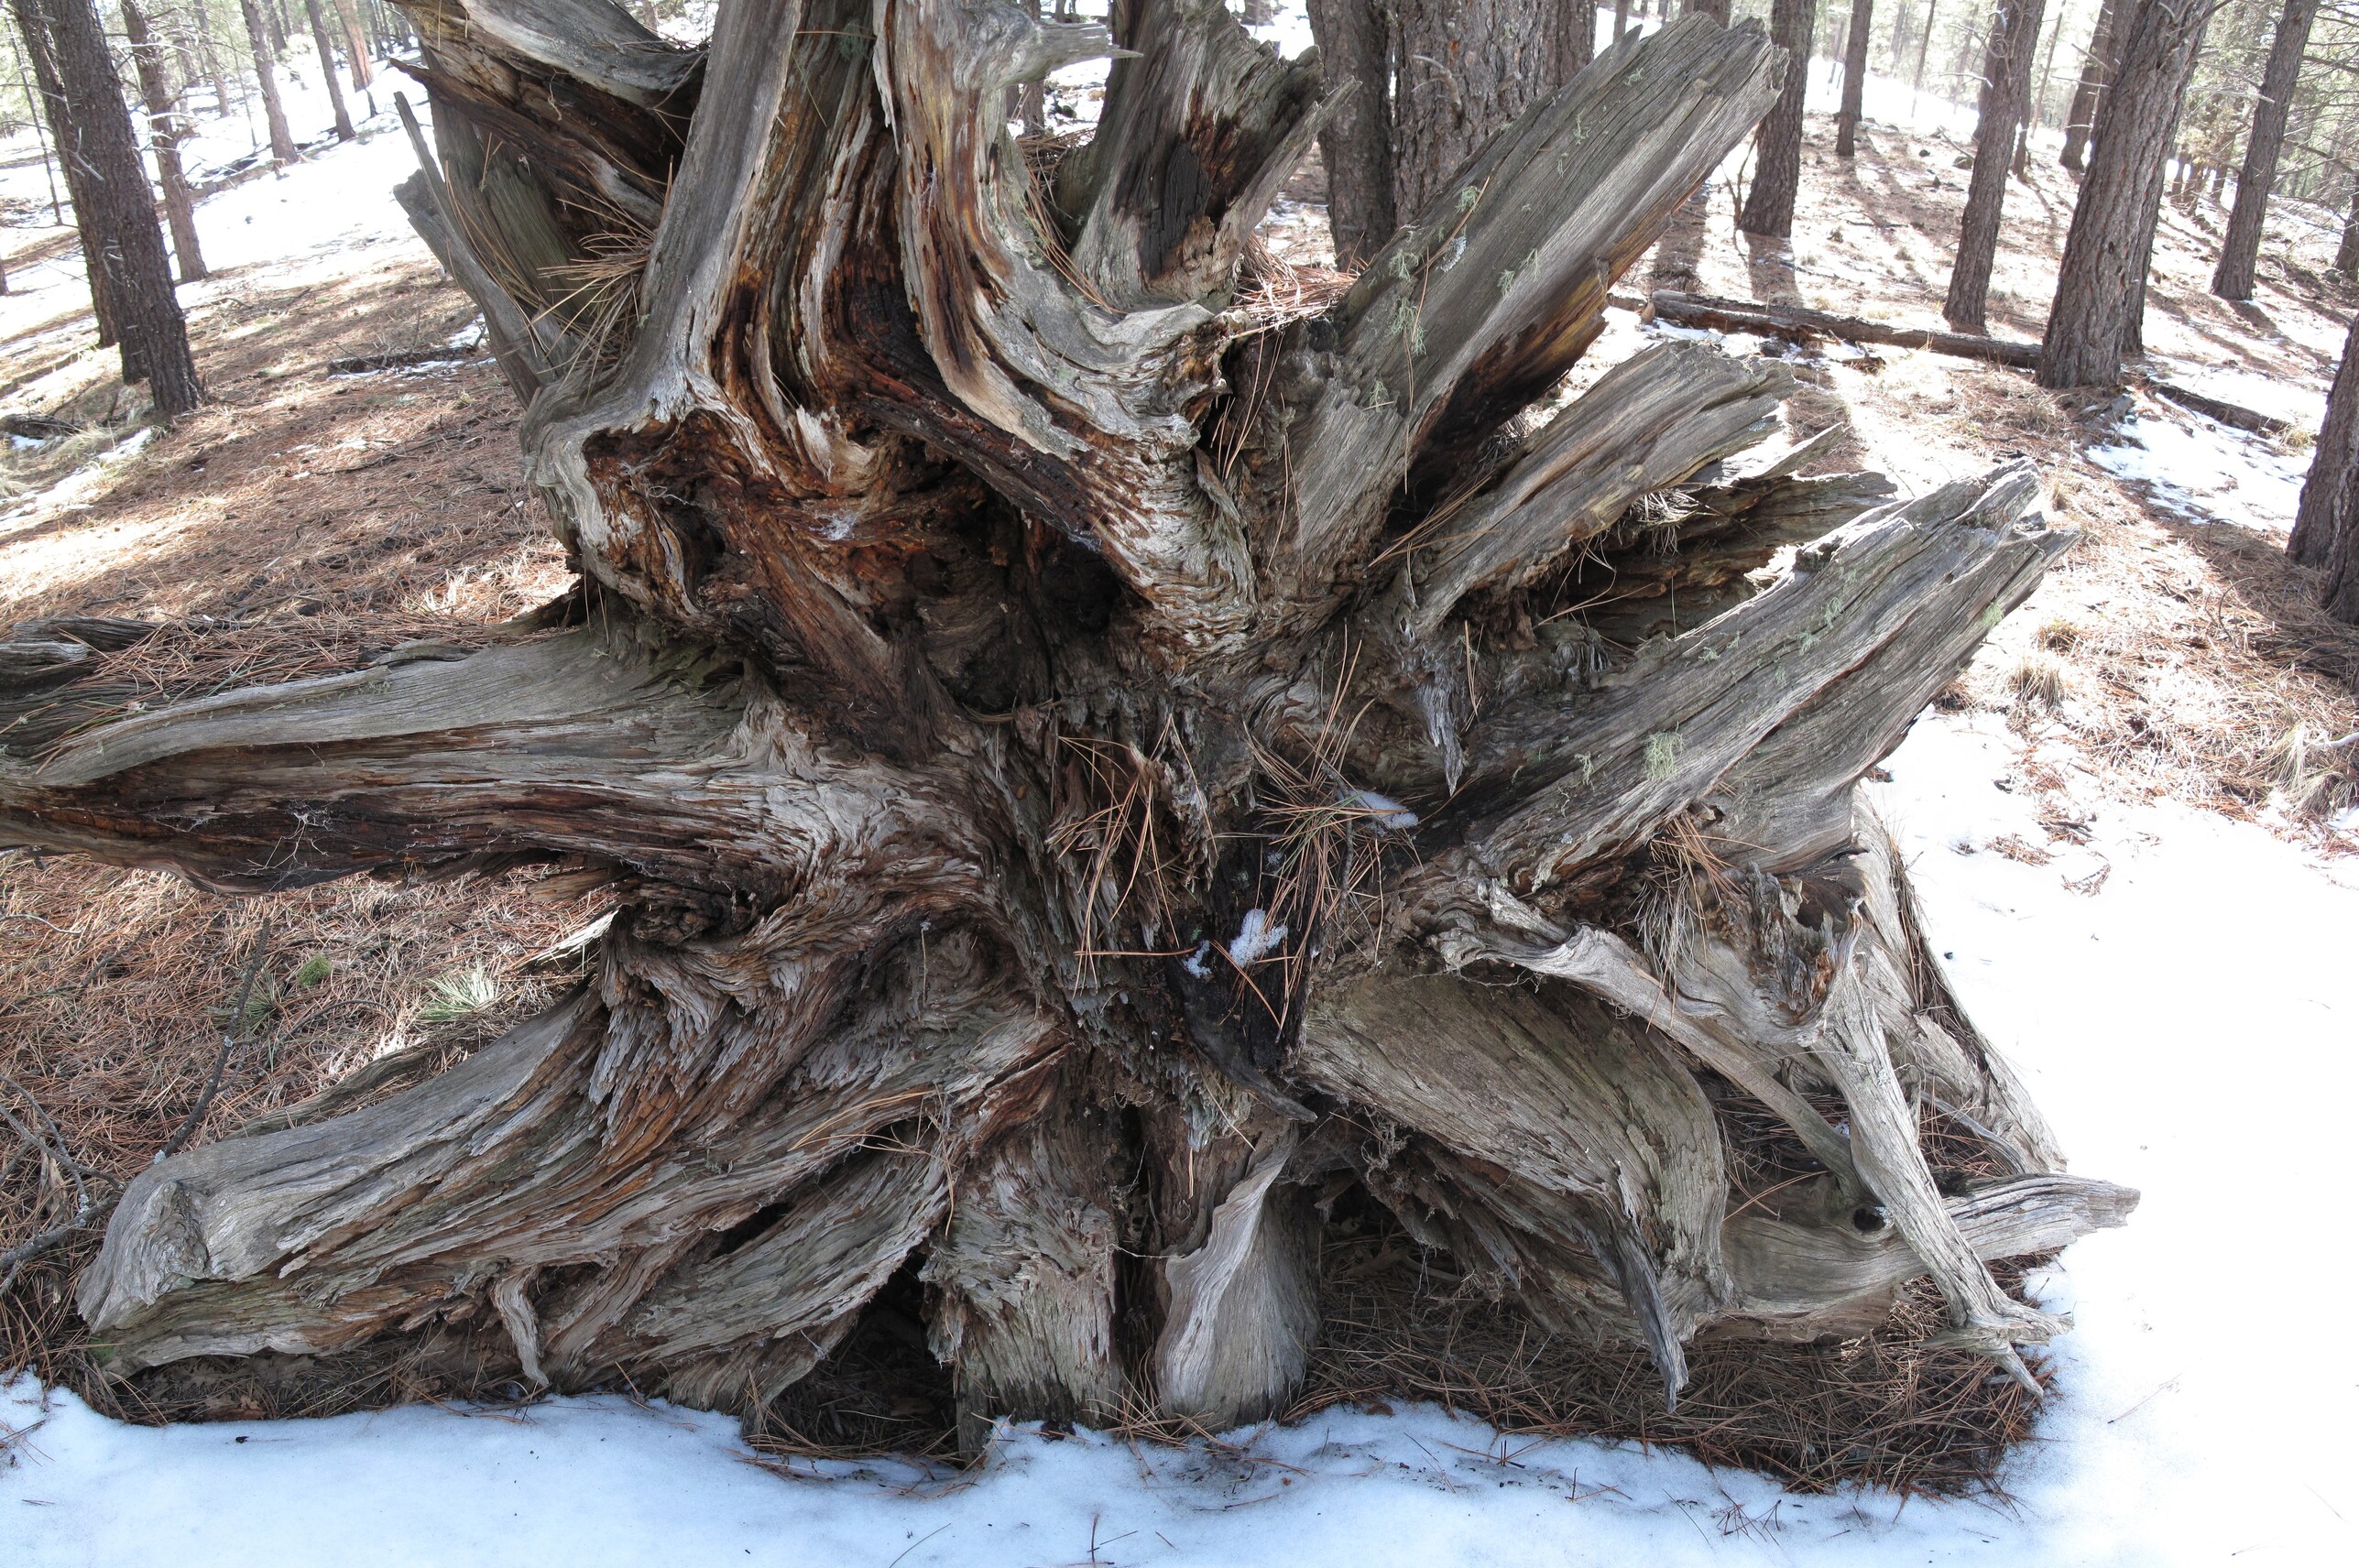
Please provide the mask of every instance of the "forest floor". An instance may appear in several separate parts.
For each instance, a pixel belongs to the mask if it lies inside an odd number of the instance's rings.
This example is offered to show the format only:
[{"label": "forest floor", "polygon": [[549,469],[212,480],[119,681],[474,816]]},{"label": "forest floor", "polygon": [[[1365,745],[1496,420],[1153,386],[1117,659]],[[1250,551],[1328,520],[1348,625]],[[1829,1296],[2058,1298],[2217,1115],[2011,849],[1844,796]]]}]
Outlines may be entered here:
[{"label": "forest floor", "polygon": [[[0,454],[0,627],[66,613],[202,621],[206,628],[132,649],[121,670],[176,694],[350,665],[418,637],[462,642],[561,592],[568,580],[539,504],[518,480],[514,403],[487,359],[463,353],[473,312],[403,227],[386,192],[411,166],[405,141],[380,118],[369,140],[223,192],[199,209],[217,278],[182,292],[212,406],[167,432],[115,427]],[[1790,349],[1736,337],[1730,349],[1786,357],[1804,385],[1788,412],[1798,434],[1843,421],[1852,431],[1825,466],[1881,468],[1912,492],[2027,452],[2048,477],[2052,512],[2086,537],[1942,701],[1942,734],[1979,737],[1957,770],[1997,782],[2008,811],[1926,811],[1955,859],[2052,912],[2102,894],[2133,839],[2164,819],[2213,822],[2278,878],[2347,874],[2355,823],[2353,749],[2329,744],[2359,730],[2359,634],[2315,613],[2308,576],[2280,554],[2307,456],[2302,441],[2256,438],[2146,398],[2050,397],[2017,371],[1906,350]],[[223,900],[157,874],[0,855],[0,1073],[60,1117],[79,1156],[118,1179],[142,1166],[197,1103],[248,964],[259,963],[244,1048],[194,1136],[213,1138],[384,1059],[431,1069],[541,1006],[575,962],[551,951],[599,910],[520,877],[451,887],[345,882],[259,899]],[[1965,179],[1954,143],[1872,124],[1850,169],[1823,155],[1830,129],[1815,121],[1793,245],[1740,243],[1725,178],[1711,186],[1703,219],[1624,279],[1625,289],[1664,284],[1935,326]],[[2203,292],[2223,214],[2208,202],[2165,221],[2148,321],[2157,373],[2314,428],[2357,289],[2325,275],[2335,235],[2326,216],[2287,203],[2273,221],[2255,304],[2233,309]],[[128,407],[91,333],[74,256],[15,272],[0,310],[0,411],[96,418]],[[1993,331],[2034,339],[2071,203],[2071,180],[2045,158],[2012,191]],[[71,1337],[67,1284],[86,1247],[29,1274],[0,1310],[0,1366],[58,1373],[49,1354]],[[1272,245],[1296,261],[1320,259],[1323,213],[1291,201],[1272,219]],[[442,346],[456,357],[405,370],[339,376],[333,359]],[[1665,331],[1616,311],[1593,365],[1633,353]],[[1720,1537],[1749,1538],[1771,1496],[1723,1491]],[[0,1243],[23,1232],[22,1183],[0,1192]],[[1447,1423],[1402,1429],[1413,1443],[1472,1441]],[[1248,1477],[1315,1464],[1307,1443]],[[232,1400],[218,1416],[282,1413]],[[1244,1485],[1223,1508],[1267,1499]]]}]

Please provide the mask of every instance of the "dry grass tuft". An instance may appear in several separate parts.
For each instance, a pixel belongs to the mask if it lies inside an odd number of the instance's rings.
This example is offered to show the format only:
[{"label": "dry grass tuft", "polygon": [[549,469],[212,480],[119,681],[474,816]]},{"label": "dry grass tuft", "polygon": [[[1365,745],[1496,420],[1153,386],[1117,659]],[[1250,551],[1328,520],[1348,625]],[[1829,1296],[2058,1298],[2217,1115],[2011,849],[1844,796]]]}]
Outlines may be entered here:
[{"label": "dry grass tuft", "polygon": [[[1087,945],[1076,955],[1088,974],[1100,958],[1162,956],[1155,944],[1173,935],[1172,883],[1204,868],[1186,855],[1185,837],[1174,824],[1173,794],[1160,764],[1133,746],[1093,736],[1059,736],[1063,765],[1054,779],[1054,823],[1048,837],[1049,848],[1078,867],[1072,886],[1083,906],[1074,911]],[[1137,930],[1141,947],[1128,947],[1126,936]]]},{"label": "dry grass tuft", "polygon": [[583,242],[580,259],[544,271],[542,277],[554,293],[541,314],[573,333],[583,344],[577,372],[593,377],[613,368],[626,351],[642,315],[641,289],[654,239],[654,229],[617,204],[601,201],[590,217],[604,227]]},{"label": "dry grass tuft", "polygon": [[[1384,924],[1383,873],[1388,851],[1403,846],[1418,816],[1403,803],[1353,783],[1341,768],[1365,709],[1347,713],[1343,703],[1352,678],[1348,659],[1306,757],[1292,758],[1249,738],[1260,776],[1256,790],[1268,843],[1259,896],[1268,927],[1294,939],[1261,962],[1277,966],[1284,1002],[1270,1011],[1281,1029],[1294,1020],[1294,1005],[1306,988],[1311,954],[1349,949],[1374,940]],[[1240,977],[1259,991],[1250,963],[1240,967]]]},{"label": "dry grass tuft", "polygon": [[2053,712],[2062,707],[2066,690],[2066,679],[2063,667],[2056,659],[2041,653],[2028,653],[2017,661],[2007,681],[2016,703],[2037,706]]},{"label": "dry grass tuft", "polygon": [[1312,263],[1296,263],[1254,238],[1247,242],[1238,285],[1229,308],[1240,324],[1240,334],[1269,332],[1328,310],[1349,292],[1358,276]]},{"label": "dry grass tuft", "polygon": [[2266,753],[2264,763],[2274,776],[2276,788],[2290,811],[2299,817],[2313,821],[2327,818],[2359,802],[2359,767],[2354,767],[2354,748],[2359,748],[2359,731],[2331,740],[2307,721],[2295,724]]}]

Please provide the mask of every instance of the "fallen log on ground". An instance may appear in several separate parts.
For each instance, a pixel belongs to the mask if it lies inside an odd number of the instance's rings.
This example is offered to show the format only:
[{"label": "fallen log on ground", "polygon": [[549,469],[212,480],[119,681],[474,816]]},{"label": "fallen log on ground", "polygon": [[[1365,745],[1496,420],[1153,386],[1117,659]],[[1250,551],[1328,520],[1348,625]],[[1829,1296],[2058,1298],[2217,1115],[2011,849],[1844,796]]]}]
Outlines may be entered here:
[{"label": "fallen log on ground", "polygon": [[1623,307],[1681,325],[1803,340],[1822,339],[1926,350],[1955,357],[1980,359],[2026,370],[2037,366],[2040,344],[1932,329],[1906,327],[1791,305],[1742,301],[1664,290],[1643,299],[1624,296]]},{"label": "fallen log on ground", "polygon": [[2251,433],[2283,436],[2299,429],[2295,422],[2241,406],[2144,374],[2133,372],[2127,378],[2130,383],[2192,411]]},{"label": "fallen log on ground", "polygon": [[388,350],[333,359],[325,366],[327,374],[333,376],[369,374],[389,370],[457,363],[475,357],[476,351],[470,347],[451,347],[447,343],[405,349]]},{"label": "fallen log on ground", "polygon": [[[1790,305],[1736,300],[1659,290],[1645,299],[1617,294],[1612,301],[1617,307],[1680,325],[1807,342],[1824,339],[1923,350],[1950,356],[1982,360],[2022,369],[2037,368],[2041,347],[2038,343],[1928,329],[1906,327]],[[2127,379],[2165,399],[2249,432],[2283,435],[2297,428],[2293,422],[2203,394],[2147,374],[2133,372]]]},{"label": "fallen log on ground", "polygon": [[28,414],[0,415],[0,433],[30,441],[44,441],[79,433],[88,427],[77,422],[51,416]]}]

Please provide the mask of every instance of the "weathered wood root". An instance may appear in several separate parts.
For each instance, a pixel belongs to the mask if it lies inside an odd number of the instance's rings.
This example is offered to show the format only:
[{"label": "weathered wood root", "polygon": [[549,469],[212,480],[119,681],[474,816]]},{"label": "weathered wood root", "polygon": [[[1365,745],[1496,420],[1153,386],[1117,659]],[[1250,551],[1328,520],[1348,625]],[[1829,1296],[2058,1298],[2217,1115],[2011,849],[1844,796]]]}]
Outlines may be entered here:
[{"label": "weathered wood root", "polygon": [[[745,1011],[768,987],[783,1003],[818,978],[811,961],[784,958],[792,931],[664,953],[617,942],[596,984],[425,1084],[344,1118],[216,1144],[159,1163],[133,1181],[78,1301],[121,1371],[191,1355],[341,1348],[395,1326],[497,1315],[536,1378],[571,1388],[615,1373],[700,1404],[755,1402],[806,1372],[850,1325],[854,1313],[949,1214],[952,1171],[968,1163],[959,1140],[990,1138],[1038,1108],[1038,1074],[1053,1072],[1064,1037],[989,979],[998,960],[965,936],[943,932],[883,966],[838,1012],[814,998],[783,1017]],[[683,1013],[709,1020],[686,1033]]]},{"label": "weathered wood root", "polygon": [[[455,1068],[366,1107],[176,1154],[133,1182],[77,1298],[118,1371],[262,1348],[324,1354],[448,1326],[496,1334],[528,1379],[758,1410],[825,1356],[892,1279],[918,1288],[971,1445],[1000,1417],[1094,1421],[1144,1405],[1210,1429],[1282,1410],[1316,1334],[1322,1205],[1356,1183],[1554,1331],[1644,1344],[1675,1399],[1695,1335],[1850,1333],[1929,1272],[1964,1343],[2004,1362],[2058,1325],[1999,1292],[1983,1263],[2119,1222],[2132,1195],[2062,1173],[2053,1137],[1939,981],[1881,830],[1855,811],[1854,786],[2072,537],[2036,520],[2037,476],[2019,464],[1899,503],[1874,475],[1800,476],[1826,436],[1764,457],[1785,373],[1687,343],[1643,354],[1521,437],[1507,428],[1595,338],[1609,288],[1770,102],[1783,66],[1757,31],[1691,16],[1618,44],[1477,157],[1326,311],[1271,308],[1247,241],[1321,114],[1316,71],[1257,47],[1214,0],[1116,8],[1113,28],[1044,23],[999,0],[724,0],[708,51],[676,50],[602,0],[404,0],[420,22],[434,138],[404,202],[486,316],[520,397],[527,466],[589,583],[561,615],[503,629],[483,651],[413,648],[366,670],[138,712],[98,681],[80,632],[5,642],[0,835],[260,893],[350,873],[441,877],[552,865],[618,899],[585,988]],[[1098,138],[1059,155],[1007,134],[1006,85],[1119,43]],[[1922,1127],[1939,1122],[1972,1170],[1929,1161]],[[1747,1188],[1763,1138],[1797,1180]]]}]

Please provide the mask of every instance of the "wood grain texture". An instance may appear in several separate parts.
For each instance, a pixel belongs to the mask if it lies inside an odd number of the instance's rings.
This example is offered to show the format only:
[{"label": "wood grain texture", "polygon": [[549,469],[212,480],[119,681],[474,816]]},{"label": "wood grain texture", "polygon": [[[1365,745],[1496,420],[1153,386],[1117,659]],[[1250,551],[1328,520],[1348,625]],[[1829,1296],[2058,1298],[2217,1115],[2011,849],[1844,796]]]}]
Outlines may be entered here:
[{"label": "wood grain texture", "polygon": [[[130,1184],[77,1300],[122,1375],[192,1356],[343,1350],[432,1334],[532,1384],[636,1389],[757,1412],[879,1313],[918,1297],[971,1450],[1001,1417],[1102,1422],[1147,1409],[1210,1430],[1283,1411],[1321,1326],[1317,1265],[1330,1206],[1353,1185],[1548,1333],[1644,1345],[1675,1401],[1694,1335],[1853,1332],[1917,1276],[1938,1281],[1960,1340],[2003,1365],[2059,1325],[2004,1297],[1984,1260],[2119,1220],[2134,1195],[2063,1174],[2053,1134],[1939,980],[1889,844],[1854,787],[2066,545],[2022,463],[1899,502],[1874,474],[1815,474],[1839,433],[1776,441],[1786,371],[1690,342],[1650,348],[1554,403],[1622,272],[1765,109],[1783,66],[1759,31],[1694,16],[1617,44],[1477,151],[1331,303],[1294,292],[1250,241],[1265,204],[1337,105],[1210,0],[1117,6],[1109,27],[1044,21],[1003,0],[725,0],[703,52],[654,42],[605,0],[413,0],[436,136],[405,203],[486,314],[526,410],[522,459],[584,582],[476,651],[410,644],[366,669],[147,708],[104,658],[150,628],[60,622],[0,635],[0,842],[92,855],[255,893],[357,872],[440,877],[551,866],[617,900],[584,987],[439,1077],[389,1066],[273,1122],[160,1161]],[[1122,43],[1094,140],[1017,139],[1007,88]],[[1776,1192],[1748,1189],[1735,1127],[1803,1173]],[[1965,1188],[1924,1153],[1934,1125],[1975,1161]]]}]

